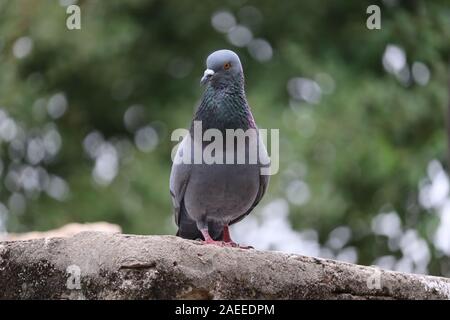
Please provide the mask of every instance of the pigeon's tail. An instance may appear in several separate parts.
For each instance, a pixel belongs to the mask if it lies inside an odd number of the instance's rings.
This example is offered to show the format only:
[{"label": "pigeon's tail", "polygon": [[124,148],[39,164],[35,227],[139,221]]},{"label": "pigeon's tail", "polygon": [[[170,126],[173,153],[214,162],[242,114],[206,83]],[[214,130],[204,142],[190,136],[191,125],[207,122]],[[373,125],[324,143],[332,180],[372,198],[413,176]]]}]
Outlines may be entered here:
[{"label": "pigeon's tail", "polygon": [[[184,203],[182,203],[180,208],[179,219],[178,231],[177,231],[176,235],[182,238],[194,240],[200,239],[200,240],[204,239],[200,231],[197,227],[197,225],[195,221],[189,217],[184,206]],[[211,237],[215,240],[222,240],[223,234],[223,228],[217,224],[210,222],[208,225],[208,230]]]},{"label": "pigeon's tail", "polygon": [[187,213],[184,204],[184,200],[181,204],[180,209],[178,221],[178,230],[176,234],[178,236],[187,239],[195,240],[196,239],[202,239],[202,235],[200,231],[198,229],[195,221],[189,217]]},{"label": "pigeon's tail", "polygon": [[196,228],[198,227],[192,228],[188,228],[184,226],[180,226],[177,231],[176,236],[178,236],[185,239],[189,239],[194,240],[203,239],[201,232]]}]

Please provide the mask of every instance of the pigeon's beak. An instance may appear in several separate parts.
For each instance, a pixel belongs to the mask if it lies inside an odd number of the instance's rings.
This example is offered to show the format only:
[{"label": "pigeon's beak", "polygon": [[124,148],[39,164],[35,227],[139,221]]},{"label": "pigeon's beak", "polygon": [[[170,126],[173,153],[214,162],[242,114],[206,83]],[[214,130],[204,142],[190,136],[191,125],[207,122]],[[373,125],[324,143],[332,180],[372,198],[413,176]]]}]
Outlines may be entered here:
[{"label": "pigeon's beak", "polygon": [[202,85],[206,84],[209,80],[214,74],[215,73],[214,71],[210,69],[206,69],[204,72],[204,74],[200,81],[201,86]]}]

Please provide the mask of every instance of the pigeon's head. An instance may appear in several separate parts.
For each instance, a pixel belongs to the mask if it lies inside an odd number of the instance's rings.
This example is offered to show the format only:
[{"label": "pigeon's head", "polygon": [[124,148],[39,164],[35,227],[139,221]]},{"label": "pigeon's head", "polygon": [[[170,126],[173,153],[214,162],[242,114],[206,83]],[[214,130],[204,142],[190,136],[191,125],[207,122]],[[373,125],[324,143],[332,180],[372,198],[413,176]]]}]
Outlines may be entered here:
[{"label": "pigeon's head", "polygon": [[224,84],[231,83],[237,79],[241,78],[243,72],[241,63],[239,58],[237,54],[233,51],[223,49],[225,50],[219,50],[214,52],[209,55],[206,61],[206,69],[200,83],[205,85],[207,82],[211,82]]}]

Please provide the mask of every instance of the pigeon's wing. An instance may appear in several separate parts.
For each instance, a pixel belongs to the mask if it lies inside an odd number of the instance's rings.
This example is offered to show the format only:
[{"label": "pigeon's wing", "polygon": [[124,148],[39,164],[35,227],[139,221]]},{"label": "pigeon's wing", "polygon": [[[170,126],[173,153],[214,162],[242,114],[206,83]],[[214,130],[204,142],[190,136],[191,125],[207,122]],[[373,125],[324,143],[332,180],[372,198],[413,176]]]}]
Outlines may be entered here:
[{"label": "pigeon's wing", "polygon": [[263,197],[267,189],[269,182],[269,175],[260,175],[260,183],[259,190],[256,197],[254,202],[247,212],[244,214],[235,219],[230,222],[230,225],[236,223],[240,221],[248,215],[257,205]]},{"label": "pigeon's wing", "polygon": [[190,136],[188,134],[182,141],[179,145],[174,158],[170,178],[170,192],[172,200],[174,211],[176,225],[180,227],[180,215],[183,210],[182,209],[186,187],[189,181],[190,176],[191,172],[191,165],[182,162],[183,156],[186,152],[190,152],[189,143]]},{"label": "pigeon's wing", "polygon": [[[268,187],[270,178],[269,174],[264,175],[260,173],[259,178],[260,180],[259,189],[255,200],[249,210],[242,215],[235,219],[230,222],[230,225],[240,221],[248,215],[258,204],[263,197]],[[260,148],[259,159],[259,164],[260,168],[270,168],[270,159],[267,152],[266,148],[263,142],[258,138],[258,148]]]},{"label": "pigeon's wing", "polygon": [[[190,159],[193,159],[193,142],[189,134],[187,135],[180,144],[174,158],[174,160],[170,177],[170,192],[173,204],[175,221],[178,227],[176,235],[186,239],[201,239],[202,235],[198,228],[195,220],[191,218],[186,210],[184,203],[184,197],[192,172],[192,164],[187,163],[183,163],[183,157],[190,153]],[[209,225],[210,229],[210,235],[215,239],[222,239],[222,226],[218,227],[213,223]]]}]

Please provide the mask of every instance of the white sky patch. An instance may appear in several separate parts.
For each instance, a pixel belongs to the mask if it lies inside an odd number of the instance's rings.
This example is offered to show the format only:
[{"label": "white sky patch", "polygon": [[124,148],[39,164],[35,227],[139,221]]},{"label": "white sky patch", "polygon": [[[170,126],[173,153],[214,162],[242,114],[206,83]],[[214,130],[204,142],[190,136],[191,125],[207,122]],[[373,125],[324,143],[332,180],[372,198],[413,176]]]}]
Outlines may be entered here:
[{"label": "white sky patch", "polygon": [[419,187],[419,202],[423,207],[428,209],[441,207],[448,197],[450,189],[450,185],[449,180],[446,174],[441,165],[438,161],[434,160],[429,163],[427,170],[428,174],[428,178],[424,181],[423,181]]},{"label": "white sky patch", "polygon": [[338,250],[343,248],[349,241],[351,239],[352,233],[350,228],[346,226],[342,226],[335,228],[329,235],[329,237],[327,241],[327,246],[333,249]]},{"label": "white sky patch", "polygon": [[227,35],[229,42],[235,46],[239,47],[243,47],[247,45],[252,41],[253,37],[253,35],[251,31],[248,27],[242,25],[238,25],[230,29]]},{"label": "white sky patch", "polygon": [[84,138],[83,142],[83,146],[84,150],[86,153],[91,159],[95,159],[98,155],[100,150],[100,146],[104,143],[104,138],[102,134],[98,131],[92,131]]},{"label": "white sky patch", "polygon": [[440,223],[437,229],[433,240],[436,247],[443,252],[448,256],[450,256],[450,199],[447,199],[443,206],[439,209],[440,219]]},{"label": "white sky patch", "polygon": [[6,225],[8,217],[8,210],[6,206],[2,203],[0,201],[0,236],[2,233],[6,233],[7,229],[6,230]]},{"label": "white sky patch", "polygon": [[8,200],[8,206],[11,213],[15,214],[20,215],[24,213],[26,209],[26,200],[22,193],[17,193],[17,192],[11,194]]},{"label": "white sky patch", "polygon": [[431,255],[428,246],[427,242],[419,236],[416,230],[408,229],[403,235],[400,241],[400,247],[404,257],[407,257],[412,263],[414,267],[412,271],[413,272],[422,274],[427,273],[427,267],[431,259]]},{"label": "white sky patch", "polygon": [[125,127],[131,132],[133,132],[143,125],[145,120],[146,116],[145,108],[141,105],[133,105],[128,108],[124,114],[124,119],[123,117]]},{"label": "white sky patch", "polygon": [[358,258],[358,254],[356,248],[354,247],[348,247],[343,249],[336,255],[335,259],[337,260],[344,261],[350,263],[357,263]]},{"label": "white sky patch", "polygon": [[390,238],[395,237],[401,234],[402,230],[401,229],[401,221],[397,213],[393,212],[387,213],[381,213],[376,216],[372,219],[371,227],[373,232],[378,235],[382,235],[386,236]]},{"label": "white sky patch", "polygon": [[57,176],[51,176],[47,185],[46,189],[46,193],[51,197],[55,199],[55,200],[62,201],[66,200],[69,194],[70,189],[68,183],[63,179]]},{"label": "white sky patch", "polygon": [[61,136],[58,131],[54,128],[48,128],[48,130],[44,133],[43,138],[43,142],[44,148],[47,154],[51,156],[55,156],[59,151],[62,145],[62,140]]},{"label": "white sky patch", "polygon": [[297,77],[289,80],[287,85],[287,89],[291,97],[297,100],[305,101],[309,103],[316,104],[320,102],[322,92],[320,86],[316,81],[306,78],[301,77]]},{"label": "white sky patch", "polygon": [[213,28],[219,32],[226,33],[236,25],[236,20],[234,16],[231,12],[227,11],[217,11],[212,15],[211,22]]},{"label": "white sky patch", "polygon": [[318,83],[322,93],[326,94],[330,94],[334,92],[336,85],[336,84],[332,76],[327,73],[322,73],[315,74],[315,81]]},{"label": "white sky patch", "polygon": [[33,40],[29,37],[23,37],[19,38],[14,42],[13,47],[13,53],[15,57],[19,59],[23,59],[24,58],[30,54],[33,48]]},{"label": "white sky patch", "polygon": [[424,86],[427,85],[430,79],[430,71],[426,64],[417,61],[413,63],[412,68],[412,74],[414,81],[420,85]]},{"label": "white sky patch", "polygon": [[146,126],[144,127],[139,129],[135,134],[134,140],[137,147],[140,151],[145,152],[150,152],[154,150],[158,144],[159,143],[159,139],[157,131],[152,127],[150,126]]},{"label": "white sky patch", "polygon": [[270,60],[271,59],[273,55],[273,51],[272,47],[268,41],[264,39],[254,39],[247,45],[248,49],[251,56],[258,61],[262,62],[266,62]]},{"label": "white sky patch", "polygon": [[0,138],[5,141],[8,142],[12,141],[15,137],[17,133],[18,129],[15,121],[11,118],[7,116],[4,117],[0,116]]},{"label": "white sky patch", "polygon": [[96,183],[103,186],[109,185],[114,179],[117,176],[119,168],[119,160],[117,151],[114,146],[110,143],[107,142],[102,144],[95,160],[95,164],[92,173],[93,178]]},{"label": "white sky patch", "polygon": [[295,204],[293,205],[301,206],[305,204],[309,201],[311,195],[310,190],[308,184],[301,180],[295,180],[290,182],[286,188],[286,196],[290,203]]},{"label": "white sky patch", "polygon": [[450,255],[450,183],[449,178],[445,172],[440,162],[436,160],[432,160],[428,165],[427,170],[427,178],[422,181],[419,185],[419,203],[425,208],[438,215],[440,219],[440,221],[432,240],[436,248],[449,257]]},{"label": "white sky patch", "polygon": [[358,255],[356,248],[352,247],[343,247],[349,240],[351,236],[348,231],[348,227],[338,227],[330,237],[342,237],[340,244],[335,247],[339,250],[333,250],[325,246],[321,247],[318,237],[317,231],[311,229],[309,230],[297,231],[293,229],[288,218],[289,212],[289,207],[288,202],[284,199],[278,198],[264,206],[259,214],[251,215],[247,217],[238,224],[232,226],[232,236],[238,243],[249,244],[260,250],[271,250],[333,259],[337,259],[353,263],[357,263]]},{"label": "white sky patch", "polygon": [[383,65],[386,71],[393,74],[397,74],[406,67],[406,55],[404,50],[400,47],[396,45],[388,44],[385,49],[382,60]]},{"label": "white sky patch", "polygon": [[303,232],[294,231],[288,219],[289,206],[286,200],[280,198],[271,202],[262,208],[260,219],[254,215],[248,217],[238,224],[232,226],[233,235],[239,243],[247,244],[252,244],[256,249],[263,250],[271,250],[315,256],[319,256],[320,252],[320,245],[318,242],[318,236],[316,231],[312,230],[307,230]]},{"label": "white sky patch", "polygon": [[47,109],[48,113],[53,119],[57,119],[63,116],[66,111],[68,107],[68,102],[66,97],[64,93],[57,93],[50,98],[48,102]]}]

